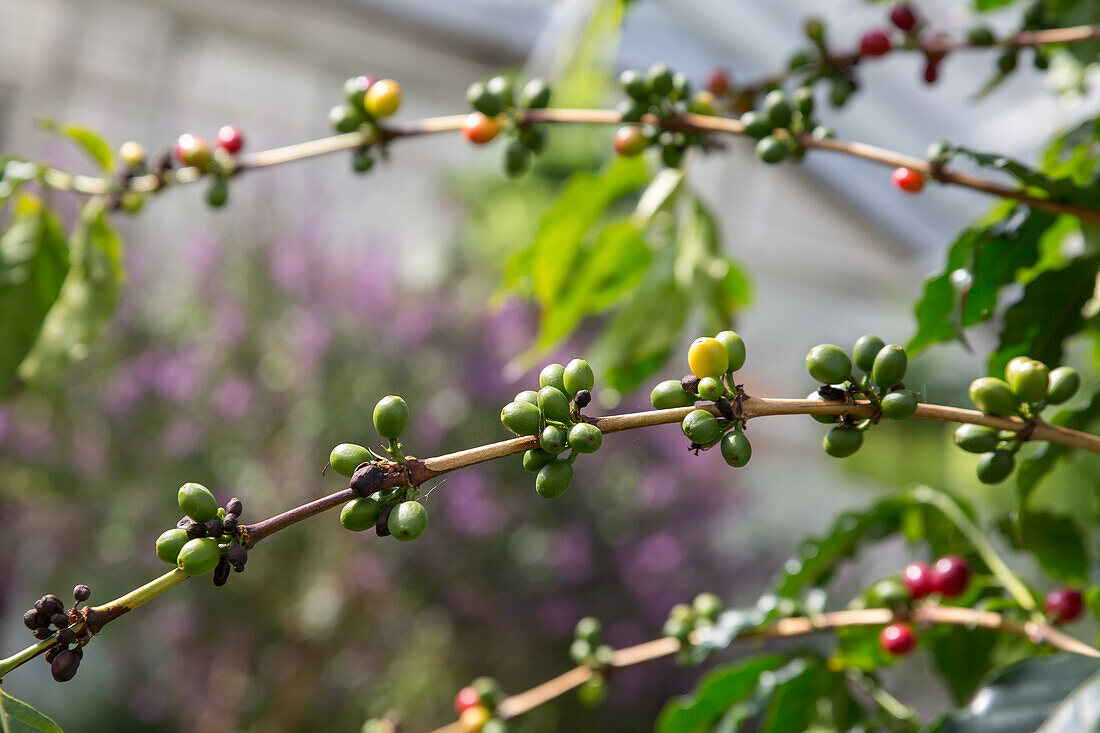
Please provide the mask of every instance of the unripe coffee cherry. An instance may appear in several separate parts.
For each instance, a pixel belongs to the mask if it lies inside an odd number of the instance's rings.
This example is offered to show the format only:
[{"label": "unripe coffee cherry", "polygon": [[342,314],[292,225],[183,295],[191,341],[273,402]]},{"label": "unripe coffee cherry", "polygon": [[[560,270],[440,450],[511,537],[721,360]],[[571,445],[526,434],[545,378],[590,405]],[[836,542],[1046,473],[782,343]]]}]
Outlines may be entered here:
[{"label": "unripe coffee cherry", "polygon": [[514,401],[519,402],[527,402],[537,406],[538,391],[533,390],[525,390],[520,392],[515,396]]},{"label": "unripe coffee cherry", "polygon": [[680,383],[682,389],[687,393],[691,395],[697,395],[700,378],[693,374],[688,374],[681,378]]},{"label": "unripe coffee cherry", "polygon": [[568,439],[567,433],[563,428],[556,425],[547,425],[541,432],[539,438],[539,442],[541,449],[555,456],[562,451],[566,447]]},{"label": "unripe coffee cherry", "polygon": [[217,541],[211,538],[191,539],[183,545],[175,562],[179,568],[189,575],[202,575],[213,570],[220,560],[221,554]]},{"label": "unripe coffee cherry", "polygon": [[402,96],[400,83],[390,79],[381,79],[370,86],[364,96],[363,106],[368,114],[375,119],[383,118],[394,114],[400,106]]},{"label": "unripe coffee cherry", "polygon": [[556,387],[548,385],[540,389],[538,395],[538,407],[545,419],[566,422],[571,418],[569,399],[564,392]]},{"label": "unripe coffee cherry", "polygon": [[1012,472],[1015,466],[1015,460],[1012,452],[1001,450],[996,450],[981,455],[978,460],[976,471],[980,481],[987,484],[994,484],[999,483],[1008,477]]},{"label": "unripe coffee cherry", "polygon": [[343,91],[345,98],[349,104],[361,109],[364,102],[365,95],[367,91],[373,84],[377,80],[373,77],[362,75],[348,78],[343,85]]},{"label": "unripe coffee cherry", "polygon": [[1021,401],[1028,403],[1038,403],[1047,397],[1049,385],[1049,369],[1039,361],[1024,357],[1015,357],[1006,364],[1005,375],[1006,381]]},{"label": "unripe coffee cherry", "polygon": [[993,33],[988,27],[979,26],[969,30],[967,34],[969,42],[973,45],[978,46],[992,46],[995,42],[995,37]]},{"label": "unripe coffee cherry", "polygon": [[889,608],[895,608],[908,605],[912,599],[910,592],[905,584],[896,577],[888,577],[877,582],[873,585],[868,593],[868,599],[873,602]]},{"label": "unripe coffee cherry", "polygon": [[595,453],[602,445],[602,441],[603,435],[601,430],[596,426],[589,423],[577,423],[569,430],[568,437],[568,444],[571,449],[579,453]]},{"label": "unripe coffee cherry", "polygon": [[695,615],[699,617],[711,620],[717,620],[718,616],[721,612],[723,607],[722,601],[715,593],[705,592],[697,595],[694,599],[692,605],[692,609]]},{"label": "unripe coffee cherry", "polygon": [[716,417],[707,410],[697,409],[689,413],[683,420],[681,425],[684,435],[697,445],[706,445],[717,439],[722,431]]},{"label": "unripe coffee cherry", "polygon": [[1054,405],[1060,404],[1070,399],[1076,393],[1080,386],[1081,380],[1077,371],[1069,367],[1058,367],[1050,372],[1049,381],[1049,389],[1047,397],[1047,403]]},{"label": "unripe coffee cherry", "polygon": [[573,478],[574,470],[572,464],[564,459],[556,458],[540,469],[536,477],[535,487],[538,494],[544,498],[556,498],[567,490]]},{"label": "unripe coffee cherry", "polygon": [[895,169],[892,175],[892,182],[895,187],[904,192],[909,193],[916,193],[922,191],[924,184],[924,176],[920,173],[911,169],[903,167],[900,167]]},{"label": "unripe coffee cherry", "polygon": [[200,484],[191,482],[183,485],[179,490],[177,496],[179,508],[191,519],[199,523],[204,523],[217,516],[218,502],[210,491]]},{"label": "unripe coffee cherry", "polygon": [[578,358],[570,361],[565,367],[563,373],[563,383],[565,393],[570,397],[575,396],[581,390],[591,390],[594,386],[594,373],[588,362]]},{"label": "unripe coffee cherry", "polygon": [[742,467],[748,463],[751,457],[751,445],[748,439],[741,430],[735,430],[724,435],[720,443],[720,449],[723,457],[730,466],[737,467]]},{"label": "unripe coffee cherry", "polygon": [[900,420],[911,417],[915,412],[919,403],[914,392],[907,390],[900,390],[889,393],[881,399],[881,411],[883,416],[889,419]]},{"label": "unripe coffee cherry", "polygon": [[334,447],[330,453],[329,462],[332,468],[338,473],[351,478],[359,464],[373,460],[370,453],[364,446],[348,443],[343,443]]},{"label": "unripe coffee cherry", "polygon": [[594,647],[601,642],[602,628],[600,621],[596,618],[590,616],[581,618],[577,623],[575,627],[574,634],[575,639],[582,640]]},{"label": "unripe coffee cherry", "polygon": [[466,709],[460,714],[459,721],[461,727],[467,733],[481,733],[486,723],[490,721],[492,717],[491,711],[487,708],[481,705],[476,705]]},{"label": "unripe coffee cherry", "polygon": [[236,572],[243,572],[247,559],[247,552],[240,544],[232,544],[229,548],[226,554],[226,558],[233,567]]},{"label": "unripe coffee cherry", "polygon": [[866,334],[858,339],[855,343],[852,354],[853,359],[856,366],[863,371],[869,373],[871,372],[876,358],[879,353],[886,345],[882,339],[876,335],[872,334]]},{"label": "unripe coffee cherry", "polygon": [[746,349],[745,344],[741,336],[733,331],[726,330],[719,333],[714,337],[726,347],[728,358],[728,371],[736,372],[742,368],[746,359]]},{"label": "unripe coffee cherry", "polygon": [[904,377],[908,364],[908,357],[903,347],[896,345],[887,345],[876,354],[871,373],[873,379],[880,388],[887,390],[901,382]]},{"label": "unripe coffee cherry", "polygon": [[586,707],[595,707],[602,703],[606,698],[608,693],[608,685],[605,676],[599,672],[594,672],[591,677],[584,681],[578,689],[578,698],[581,704]]},{"label": "unripe coffee cherry", "polygon": [[227,203],[229,193],[228,190],[228,184],[224,178],[216,178],[211,184],[207,191],[206,196],[207,203],[214,208],[219,208],[223,206]]},{"label": "unripe coffee cherry", "polygon": [[564,374],[565,368],[561,364],[551,363],[544,367],[539,376],[539,388],[550,386],[555,387],[564,393],[566,389],[564,381]]},{"label": "unripe coffee cherry", "polygon": [[790,152],[790,146],[784,141],[773,135],[768,135],[759,140],[755,149],[757,155],[761,161],[770,164],[775,164],[781,162],[789,156]]},{"label": "unripe coffee cherry", "polygon": [[792,121],[793,109],[785,92],[777,88],[766,95],[761,109],[773,128],[787,128]]},{"label": "unripe coffee cherry", "polygon": [[986,453],[994,450],[998,442],[998,434],[995,429],[983,426],[970,424],[964,424],[955,429],[954,436],[954,442],[965,451],[973,453]]},{"label": "unripe coffee cherry", "polygon": [[806,359],[807,370],[814,379],[825,384],[835,384],[843,382],[851,376],[852,366],[851,360],[847,353],[838,346],[831,344],[823,344],[813,347],[808,353]]},{"label": "unripe coffee cherry", "polygon": [[181,549],[189,540],[187,532],[179,528],[174,528],[166,531],[160,535],[156,541],[156,554],[158,558],[167,563],[175,565]]},{"label": "unripe coffee cherry", "polygon": [[181,164],[205,170],[212,160],[211,150],[208,141],[201,136],[185,133],[178,138],[174,148],[175,157]]},{"label": "unripe coffee cherry", "polygon": [[540,448],[536,448],[525,451],[522,461],[523,468],[531,473],[537,473],[546,465],[554,459],[554,455]]},{"label": "unripe coffee cherry", "polygon": [[891,48],[891,42],[889,36],[882,31],[878,29],[866,32],[860,39],[860,55],[875,57],[887,54]]},{"label": "unripe coffee cherry", "polygon": [[349,104],[339,104],[331,108],[328,115],[328,120],[331,127],[338,132],[343,133],[348,133],[356,131],[366,120],[360,107],[354,107]]},{"label": "unripe coffee cherry", "polygon": [[217,146],[232,154],[237,152],[243,147],[244,139],[242,130],[237,125],[225,125],[220,128],[217,135],[216,142]]},{"label": "unripe coffee cherry", "polygon": [[659,96],[666,96],[673,90],[673,74],[666,65],[659,63],[655,63],[648,69],[645,80],[648,91]]},{"label": "unripe coffee cherry", "polygon": [[373,413],[373,421],[376,431],[384,438],[393,440],[399,438],[407,426],[409,419],[409,409],[407,403],[399,396],[390,395],[383,398],[376,404]]},{"label": "unripe coffee cherry", "polygon": [[911,6],[908,2],[897,3],[891,10],[890,15],[891,22],[902,31],[909,32],[917,25],[917,18]]},{"label": "unripe coffee cherry", "polygon": [[509,430],[517,435],[537,435],[540,431],[541,414],[539,407],[528,402],[510,402],[502,409],[500,418],[503,425]]},{"label": "unripe coffee cherry", "polygon": [[699,398],[704,400],[715,401],[724,394],[725,388],[721,381],[714,377],[706,377],[700,380],[697,391]]},{"label": "unripe coffee cherry", "polygon": [[886,627],[880,632],[879,641],[880,646],[885,652],[897,656],[901,656],[909,653],[915,648],[916,638],[912,626],[906,623],[896,623]]},{"label": "unripe coffee cherry", "polygon": [[134,169],[138,168],[144,164],[146,159],[146,151],[143,145],[135,141],[127,141],[120,146],[119,151],[119,156],[123,163],[129,168]]},{"label": "unripe coffee cherry", "polygon": [[1076,620],[1081,614],[1083,610],[1083,601],[1082,594],[1075,590],[1063,587],[1053,590],[1047,594],[1044,600],[1044,607],[1046,612],[1055,623],[1067,623]]},{"label": "unripe coffee cherry", "polygon": [[723,343],[714,338],[702,337],[695,340],[691,345],[688,352],[688,365],[693,374],[701,379],[705,377],[719,377],[729,369],[729,353]]},{"label": "unripe coffee cherry", "polygon": [[467,88],[466,95],[466,99],[474,108],[477,111],[488,117],[494,117],[503,111],[503,105],[501,99],[489,91],[483,82],[478,81],[473,83]]},{"label": "unripe coffee cherry", "polygon": [[765,115],[759,112],[753,111],[749,111],[740,116],[740,120],[747,135],[753,139],[760,140],[770,134],[774,128],[769,118]]},{"label": "unripe coffee cherry", "polygon": [[[815,414],[811,413],[811,417],[816,421],[825,424],[835,424],[839,416],[830,414]],[[822,402],[826,402],[825,398],[816,390],[807,395],[807,399]]]},{"label": "unripe coffee cherry", "polygon": [[946,597],[951,598],[961,595],[966,589],[969,583],[970,575],[969,565],[965,559],[957,555],[948,555],[937,560],[932,569],[932,584],[936,592]]},{"label": "unripe coffee cherry", "polygon": [[849,457],[859,450],[863,442],[863,432],[855,428],[838,426],[831,429],[823,439],[823,446],[828,455],[839,458]]},{"label": "unripe coffee cherry", "polygon": [[58,682],[66,682],[72,679],[75,675],[79,666],[80,660],[76,654],[71,650],[66,649],[57,653],[50,662],[51,674],[54,680]]},{"label": "unripe coffee cherry", "polygon": [[973,381],[969,388],[969,395],[972,401],[982,412],[995,415],[1010,415],[1015,413],[1019,404],[1019,400],[1007,383],[1002,380],[992,377],[983,377]]},{"label": "unripe coffee cherry", "polygon": [[547,107],[550,101],[551,95],[551,90],[546,80],[539,78],[535,78],[528,81],[521,90],[518,96],[518,104],[522,107],[529,109],[541,109]]},{"label": "unripe coffee cherry", "polygon": [[655,409],[668,409],[689,406],[695,403],[695,396],[686,392],[683,388],[679,380],[666,380],[656,384],[651,393],[651,403]]},{"label": "unripe coffee cherry", "polygon": [[927,564],[920,561],[907,564],[902,573],[902,579],[909,592],[914,600],[923,599],[935,591],[932,568]]},{"label": "unripe coffee cherry", "polygon": [[517,177],[523,174],[531,167],[533,160],[533,156],[530,150],[518,140],[516,140],[508,144],[505,150],[504,161],[504,165],[506,174],[511,177]]},{"label": "unripe coffee cherry", "polygon": [[494,139],[500,131],[502,123],[495,117],[490,117],[480,112],[475,111],[467,116],[463,124],[462,133],[467,140],[475,144],[485,144]]},{"label": "unripe coffee cherry", "polygon": [[427,513],[423,505],[416,501],[404,501],[397,505],[390,514],[387,524],[390,533],[397,539],[401,541],[409,541],[417,538],[426,530],[428,522]]},{"label": "unripe coffee cherry", "polygon": [[459,690],[454,699],[454,707],[456,714],[460,714],[465,710],[479,704],[480,700],[478,693],[472,686],[466,686]]},{"label": "unripe coffee cherry", "polygon": [[717,110],[717,100],[715,96],[712,92],[705,90],[701,90],[692,95],[688,104],[688,112],[695,114],[711,116],[716,114]]},{"label": "unripe coffee cherry", "polygon": [[347,502],[342,508],[340,515],[340,521],[343,527],[351,531],[360,532],[374,527],[383,509],[383,505],[371,498],[357,498]]}]

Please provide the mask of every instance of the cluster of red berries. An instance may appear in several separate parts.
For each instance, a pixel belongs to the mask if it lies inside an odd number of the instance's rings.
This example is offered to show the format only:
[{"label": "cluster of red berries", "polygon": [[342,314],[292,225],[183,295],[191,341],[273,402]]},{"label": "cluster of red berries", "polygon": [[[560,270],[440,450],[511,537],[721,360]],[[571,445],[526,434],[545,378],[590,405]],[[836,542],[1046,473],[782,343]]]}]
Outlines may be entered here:
[{"label": "cluster of red berries", "polygon": [[[901,2],[892,7],[889,14],[890,23],[904,34],[903,44],[910,47],[914,46],[921,47],[920,41],[924,28],[911,4],[907,2]],[[888,54],[896,45],[887,30],[874,29],[865,33],[860,40],[858,57],[862,58],[867,57],[879,57]],[[923,77],[926,83],[931,84],[937,81],[939,74],[939,65],[947,53],[935,47],[945,37],[941,34],[935,33],[927,35],[924,53],[926,62],[923,73]]]},{"label": "cluster of red berries", "polygon": [[48,594],[37,600],[32,608],[26,611],[23,617],[24,624],[30,629],[36,639],[45,640],[56,634],[58,642],[46,651],[45,660],[51,667],[51,673],[56,682],[67,682],[75,676],[83,655],[83,647],[91,637],[85,626],[73,628],[85,620],[78,610],[79,604],[90,599],[90,588],[85,585],[76,585],[73,591],[75,602],[73,608],[66,612],[63,602],[55,595]]},{"label": "cluster of red berries", "polygon": [[466,733],[509,733],[515,729],[510,721],[497,717],[496,712],[497,706],[507,697],[497,681],[488,677],[480,677],[469,685],[459,690],[454,699],[454,708],[459,717],[459,724]]},{"label": "cluster of red berries", "polygon": [[520,176],[531,167],[534,157],[545,148],[547,137],[545,126],[536,124],[528,118],[526,111],[543,109],[549,105],[552,90],[544,79],[534,78],[527,82],[517,95],[514,91],[514,81],[507,76],[495,76],[484,82],[478,81],[471,84],[466,91],[466,99],[475,110],[466,117],[461,132],[469,142],[479,145],[486,144],[494,139],[503,131],[514,138],[505,149],[504,166],[506,174],[512,177]]}]

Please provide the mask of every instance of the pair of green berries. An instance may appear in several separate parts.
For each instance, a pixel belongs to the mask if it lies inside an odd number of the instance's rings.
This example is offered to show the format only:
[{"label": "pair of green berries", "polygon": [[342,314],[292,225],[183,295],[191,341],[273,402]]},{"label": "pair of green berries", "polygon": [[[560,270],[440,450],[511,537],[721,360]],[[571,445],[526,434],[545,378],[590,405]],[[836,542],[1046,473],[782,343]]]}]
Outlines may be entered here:
[{"label": "pair of green berries", "polygon": [[[906,419],[916,412],[918,401],[916,393],[903,387],[902,382],[908,367],[908,357],[903,347],[895,344],[886,344],[879,336],[868,334],[857,339],[851,356],[839,346],[832,344],[820,344],[810,350],[806,358],[807,372],[816,380],[846,394],[856,391],[876,403],[882,416],[894,420]],[[873,423],[869,419],[854,426],[834,415],[814,414],[813,419],[826,424],[838,424],[823,438],[823,446],[828,455],[840,458],[847,457],[857,452],[863,443],[864,433]],[[808,395],[808,399],[826,401],[821,389]],[[866,373],[860,380],[853,377],[853,361],[855,366]]]},{"label": "pair of green berries", "polygon": [[704,115],[715,115],[715,97],[709,90],[693,93],[690,81],[684,73],[674,72],[665,64],[653,64],[645,73],[639,70],[625,70],[619,77],[620,84],[629,98],[618,106],[624,123],[639,123],[648,114],[652,115],[661,123],[655,127],[640,127],[629,125],[620,129],[616,136],[615,148],[620,155],[635,156],[651,144],[660,144],[662,163],[671,168],[679,167],[688,147],[701,145],[706,137],[700,132],[688,132],[666,129],[666,122],[688,113]]},{"label": "pair of green berries", "polygon": [[693,631],[714,625],[723,609],[723,605],[720,598],[715,593],[705,592],[697,595],[691,604],[679,603],[672,607],[663,628],[664,635],[676,639],[686,646],[691,644],[690,637]]},{"label": "pair of green berries", "polygon": [[489,118],[494,118],[504,113],[513,120],[510,129],[515,138],[506,146],[504,156],[504,170],[509,177],[518,177],[530,169],[535,156],[544,150],[547,139],[546,127],[522,120],[523,110],[544,109],[550,104],[551,88],[545,79],[535,78],[528,81],[516,96],[513,79],[505,76],[496,76],[485,82],[478,81],[471,84],[466,91],[467,100],[475,110]]},{"label": "pair of green berries", "polygon": [[[227,535],[220,538],[206,537],[190,539],[186,530],[176,527],[166,531],[157,538],[155,547],[158,558],[167,563],[174,564],[181,570],[189,575],[201,575],[213,571],[218,564],[223,553],[223,545],[230,543],[232,538]],[[179,507],[190,520],[203,525],[211,520],[224,518],[225,513],[211,492],[205,487],[196,483],[186,483],[178,490],[177,499]]]},{"label": "pair of green berries", "polygon": [[614,648],[602,642],[602,627],[598,619],[591,617],[585,617],[579,620],[575,628],[574,639],[569,648],[570,657],[575,664],[588,667],[594,672],[578,689],[578,697],[583,706],[592,707],[599,705],[606,697],[608,690],[606,678],[604,672],[612,662]]},{"label": "pair of green berries", "polygon": [[830,128],[815,125],[813,118],[815,103],[812,88],[802,86],[790,98],[783,90],[775,89],[765,96],[760,110],[746,111],[740,118],[745,133],[757,141],[756,154],[765,163],[776,164],[790,157],[801,159],[805,150],[799,143],[799,135],[809,131],[815,138],[825,138],[834,136]]},{"label": "pair of green berries", "polygon": [[[546,366],[539,375],[539,391],[524,390],[502,409],[500,418],[504,427],[519,436],[538,436],[539,447],[526,451],[522,459],[525,470],[536,474],[535,486],[537,493],[545,498],[555,498],[568,489],[574,476],[573,462],[578,454],[595,453],[602,445],[603,433],[597,426],[580,418],[580,410],[589,404],[594,383],[594,373],[587,361],[577,358],[564,365],[553,363]],[[560,456],[567,448],[570,452],[567,457]]]}]

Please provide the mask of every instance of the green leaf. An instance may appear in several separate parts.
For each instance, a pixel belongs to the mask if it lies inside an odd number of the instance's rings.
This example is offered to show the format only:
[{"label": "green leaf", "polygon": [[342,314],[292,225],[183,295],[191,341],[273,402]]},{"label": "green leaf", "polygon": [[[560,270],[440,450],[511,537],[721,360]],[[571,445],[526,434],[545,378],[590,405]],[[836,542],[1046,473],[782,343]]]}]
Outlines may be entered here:
[{"label": "green leaf", "polygon": [[693,733],[709,731],[733,704],[746,698],[756,687],[760,676],[763,672],[775,670],[787,660],[783,655],[767,655],[752,658],[735,665],[724,666],[715,670],[703,678],[691,695],[673,699],[666,703],[659,715],[655,729],[659,733]]},{"label": "green leaf", "polygon": [[998,633],[990,630],[955,626],[936,626],[921,634],[920,645],[930,650],[937,670],[949,689],[956,703],[960,704],[971,697],[993,668],[995,663],[994,651],[998,640]]},{"label": "green leaf", "polygon": [[1100,730],[1100,674],[1093,674],[1059,704],[1054,711],[1038,730],[1037,733],[1077,733],[1081,731],[1093,731]]},{"label": "green leaf", "polygon": [[11,227],[0,236],[0,398],[7,394],[20,364],[36,341],[48,312],[58,299],[69,265],[64,234],[58,220],[37,198],[25,196],[20,199]]},{"label": "green leaf", "polygon": [[879,643],[880,627],[862,626],[836,628],[837,648],[833,663],[843,669],[856,669],[868,671],[894,663],[897,659],[883,650]]},{"label": "green leaf", "polygon": [[1060,653],[1045,657],[1033,657],[1011,665],[996,675],[981,688],[967,707],[952,712],[942,717],[928,729],[930,733],[1016,733],[1036,730],[1064,698],[1100,669],[1100,660],[1067,653]]},{"label": "green leaf", "polygon": [[1094,293],[1100,256],[1079,257],[1060,269],[1044,272],[1026,285],[1022,297],[1005,312],[997,350],[989,355],[989,369],[991,374],[1002,374],[1007,361],[1016,356],[1025,355],[1051,365],[1061,364],[1063,360],[1063,341],[1082,330],[1086,322],[1081,310]]},{"label": "green leaf", "polygon": [[[1026,509],[1037,483],[1052,470],[1059,459],[1071,453],[1071,447],[1048,442],[1043,444],[1033,456],[1020,462],[1016,471],[1016,479],[1020,510]],[[1100,389],[1093,393],[1088,403],[1076,409],[1059,411],[1048,421],[1053,424],[1077,430],[1086,430],[1100,419]]]},{"label": "green leaf", "polygon": [[96,132],[87,127],[71,123],[59,124],[48,118],[41,118],[38,123],[42,129],[69,139],[84,151],[105,171],[110,171],[113,166],[113,159],[111,146]]},{"label": "green leaf", "polygon": [[1090,564],[1090,555],[1082,527],[1076,520],[1069,516],[1037,511],[1029,511],[1022,515],[1020,521],[1020,536],[1022,548],[1035,556],[1046,573],[1065,583],[1079,585],[1087,582]]},{"label": "green leaf", "polygon": [[[793,660],[787,668],[789,674],[776,685],[771,695],[771,700],[763,721],[759,729],[760,733],[803,733],[809,729],[816,717],[818,697],[817,692],[821,673],[826,672],[817,660]],[[795,666],[801,661],[800,668]]]},{"label": "green leaf", "polygon": [[1071,178],[1052,178],[1024,164],[998,153],[984,153],[961,147],[952,147],[949,154],[965,156],[976,162],[979,166],[1005,172],[1016,178],[1022,185],[1040,189],[1056,200],[1071,203],[1090,209],[1095,209],[1097,189],[1093,184],[1079,185]]},{"label": "green leaf", "polygon": [[681,207],[676,237],[677,255],[673,266],[675,277],[681,289],[694,295],[704,313],[704,328],[710,332],[717,332],[731,327],[734,311],[751,301],[751,287],[742,268],[723,253],[717,223],[712,213],[699,198],[692,198]]},{"label": "green leaf", "polygon": [[31,383],[57,373],[71,362],[82,359],[100,330],[110,317],[116,304],[123,275],[122,269],[121,240],[106,216],[102,199],[94,199],[86,204],[74,229],[70,249],[70,266],[56,302],[47,314],[37,339],[18,369],[18,378]]},{"label": "green leaf", "polygon": [[0,732],[5,733],[62,733],[62,729],[52,720],[31,706],[7,694],[4,690],[0,687]]}]

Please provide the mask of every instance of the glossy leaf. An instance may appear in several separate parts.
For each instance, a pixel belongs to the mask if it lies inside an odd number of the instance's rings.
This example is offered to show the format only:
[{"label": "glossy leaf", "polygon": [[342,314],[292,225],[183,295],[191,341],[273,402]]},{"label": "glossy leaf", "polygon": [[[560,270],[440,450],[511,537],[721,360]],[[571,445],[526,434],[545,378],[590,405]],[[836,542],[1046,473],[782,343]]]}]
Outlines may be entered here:
[{"label": "glossy leaf", "polygon": [[1089,577],[1090,555],[1083,530],[1079,522],[1069,516],[1037,511],[1030,511],[1021,516],[1019,529],[1022,549],[1032,553],[1040,563],[1044,571],[1055,578],[1069,584],[1084,584]]},{"label": "glossy leaf", "polygon": [[113,166],[112,148],[98,133],[88,127],[71,123],[59,124],[47,118],[39,119],[40,128],[66,138],[72,141],[105,171],[110,171]]},{"label": "glossy leaf", "polygon": [[[1067,446],[1055,443],[1043,443],[1033,456],[1020,462],[1015,473],[1019,500],[1021,510],[1025,509],[1039,481],[1052,470],[1059,459],[1071,453],[1072,449]],[[1076,409],[1059,411],[1048,421],[1053,424],[1077,430],[1087,430],[1100,419],[1100,390],[1094,392],[1088,403]]]},{"label": "glossy leaf", "polygon": [[776,654],[755,657],[737,664],[722,667],[711,672],[699,682],[693,694],[670,700],[661,711],[655,728],[658,733],[694,733],[711,730],[713,726],[733,704],[746,698],[756,687],[761,673],[777,669],[787,661],[785,656]]},{"label": "glossy leaf", "polygon": [[5,733],[62,733],[62,729],[52,720],[31,706],[11,696],[0,687],[0,732]]},{"label": "glossy leaf", "polygon": [[954,626],[937,626],[921,632],[919,645],[930,650],[936,668],[957,704],[961,704],[972,696],[993,668],[996,661],[994,651],[1000,635],[996,632],[983,629]]}]

